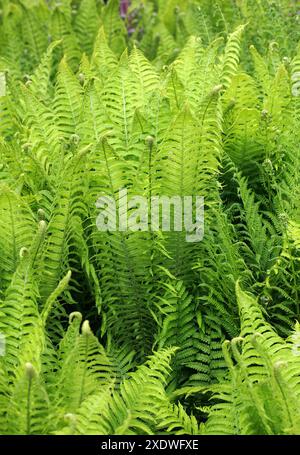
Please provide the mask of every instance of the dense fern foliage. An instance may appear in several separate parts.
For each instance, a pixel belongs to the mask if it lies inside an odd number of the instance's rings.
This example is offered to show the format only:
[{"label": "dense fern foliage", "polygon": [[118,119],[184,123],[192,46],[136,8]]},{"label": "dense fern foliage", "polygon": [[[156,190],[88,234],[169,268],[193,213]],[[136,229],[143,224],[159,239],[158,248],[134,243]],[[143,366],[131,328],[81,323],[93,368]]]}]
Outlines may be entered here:
[{"label": "dense fern foliage", "polygon": [[[83,0],[1,0],[0,29],[0,115],[0,334],[6,345],[0,355],[0,434],[300,434],[300,113],[300,5],[290,0],[132,0],[128,11],[120,11],[119,1]],[[183,232],[143,231],[98,231],[96,198],[103,193],[112,198],[120,210],[124,202],[118,192],[125,187],[129,196],[202,196],[205,202],[205,232],[202,242],[188,243]]]}]

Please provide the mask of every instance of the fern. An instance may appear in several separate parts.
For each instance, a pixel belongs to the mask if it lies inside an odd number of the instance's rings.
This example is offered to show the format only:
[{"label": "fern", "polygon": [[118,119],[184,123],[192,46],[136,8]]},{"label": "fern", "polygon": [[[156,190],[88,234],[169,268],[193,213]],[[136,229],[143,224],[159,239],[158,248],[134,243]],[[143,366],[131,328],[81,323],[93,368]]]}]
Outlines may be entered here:
[{"label": "fern", "polygon": [[[133,0],[121,15],[119,0],[14,1],[2,0],[0,23],[0,106],[0,343],[0,391],[0,434],[110,435],[299,434],[299,319],[300,171],[299,148],[299,36],[296,2],[281,1]],[[142,216],[137,196],[150,208],[153,198],[204,197],[204,235],[200,242],[187,242],[187,232],[171,221],[169,230],[153,224],[151,210]],[[108,216],[116,220],[116,229],[99,230],[102,215],[101,196],[109,197],[112,204]],[[128,214],[128,226],[120,224],[119,212]],[[170,204],[170,215],[177,213],[175,205]]]}]

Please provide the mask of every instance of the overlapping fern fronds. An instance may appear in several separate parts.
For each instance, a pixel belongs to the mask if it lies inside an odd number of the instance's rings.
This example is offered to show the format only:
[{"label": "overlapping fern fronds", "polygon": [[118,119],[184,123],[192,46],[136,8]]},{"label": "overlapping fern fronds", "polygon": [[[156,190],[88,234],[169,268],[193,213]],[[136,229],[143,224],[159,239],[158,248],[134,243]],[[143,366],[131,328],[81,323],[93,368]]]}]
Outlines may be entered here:
[{"label": "overlapping fern fronds", "polygon": [[[300,62],[297,6],[285,0],[214,1],[132,0],[126,17],[121,17],[118,0],[46,1],[0,0],[0,84],[0,140],[0,342],[5,338],[4,356],[0,348],[0,434],[300,434],[299,398],[300,294],[299,252],[300,236],[299,190],[300,186],[299,129],[300,111],[299,82]],[[203,241],[187,243],[186,232],[153,229],[149,218],[143,220],[146,229],[106,231],[98,230],[99,198],[107,195],[121,213],[131,197],[143,196],[149,204],[153,196],[181,197],[204,197],[205,221]],[[130,220],[136,220],[137,206],[129,207]]]}]

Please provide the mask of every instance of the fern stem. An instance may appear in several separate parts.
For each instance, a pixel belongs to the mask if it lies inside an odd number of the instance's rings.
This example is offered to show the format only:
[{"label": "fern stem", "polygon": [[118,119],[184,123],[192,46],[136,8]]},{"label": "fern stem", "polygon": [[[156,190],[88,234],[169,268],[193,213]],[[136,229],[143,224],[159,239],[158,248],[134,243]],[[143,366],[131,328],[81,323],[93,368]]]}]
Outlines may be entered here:
[{"label": "fern stem", "polygon": [[31,388],[32,380],[30,377],[28,382],[27,397],[27,407],[26,426],[26,434],[28,435],[30,434],[31,420],[31,414],[30,410],[31,404]]},{"label": "fern stem", "polygon": [[[87,321],[86,320],[82,327],[86,327],[86,330],[84,334],[83,332],[83,336],[84,336],[86,341],[85,346],[85,355],[84,368],[82,376],[80,389],[79,402],[79,406],[80,406],[83,400],[84,395],[85,383],[87,370],[88,354],[89,340],[91,332],[90,331],[88,323],[85,325],[84,325]],[[84,328],[83,331],[84,333]]]},{"label": "fern stem", "polygon": [[26,433],[28,436],[31,432],[31,395],[33,376],[34,378],[35,373],[34,369],[31,363],[28,362],[25,366],[25,372],[28,379],[27,395],[26,406]]}]

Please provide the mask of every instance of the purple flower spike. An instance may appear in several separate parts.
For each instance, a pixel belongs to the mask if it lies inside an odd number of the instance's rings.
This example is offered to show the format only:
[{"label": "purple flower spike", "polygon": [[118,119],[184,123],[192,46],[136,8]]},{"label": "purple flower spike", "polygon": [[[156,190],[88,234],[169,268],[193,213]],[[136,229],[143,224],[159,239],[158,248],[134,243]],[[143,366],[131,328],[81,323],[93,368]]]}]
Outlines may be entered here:
[{"label": "purple flower spike", "polygon": [[130,0],[120,0],[120,14],[123,19],[126,18],[128,10],[130,4]]}]

